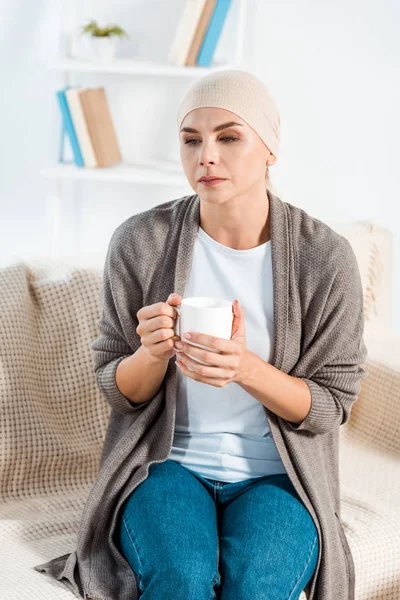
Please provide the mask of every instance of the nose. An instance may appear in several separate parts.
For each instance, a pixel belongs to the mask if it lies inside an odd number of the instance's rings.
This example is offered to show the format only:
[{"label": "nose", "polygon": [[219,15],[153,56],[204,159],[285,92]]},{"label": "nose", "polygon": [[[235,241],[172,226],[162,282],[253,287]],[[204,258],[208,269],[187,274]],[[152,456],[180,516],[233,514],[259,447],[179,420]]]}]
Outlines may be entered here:
[{"label": "nose", "polygon": [[199,156],[199,164],[202,166],[209,164],[215,164],[217,161],[217,151],[215,146],[212,142],[208,143],[207,142],[203,142],[201,150]]}]

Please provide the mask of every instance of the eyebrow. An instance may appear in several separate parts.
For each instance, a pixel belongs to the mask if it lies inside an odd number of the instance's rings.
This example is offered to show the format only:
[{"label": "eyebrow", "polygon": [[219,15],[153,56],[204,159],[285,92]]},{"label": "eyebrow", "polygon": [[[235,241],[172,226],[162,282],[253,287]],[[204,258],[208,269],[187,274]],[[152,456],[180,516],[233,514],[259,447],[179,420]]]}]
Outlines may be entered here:
[{"label": "eyebrow", "polygon": [[[233,126],[243,126],[242,124],[234,122],[235,121],[231,121],[217,126],[212,130],[215,132],[220,131],[226,128]],[[195,133],[200,133],[196,129],[188,127],[185,127],[181,129],[181,134],[182,132]]]}]

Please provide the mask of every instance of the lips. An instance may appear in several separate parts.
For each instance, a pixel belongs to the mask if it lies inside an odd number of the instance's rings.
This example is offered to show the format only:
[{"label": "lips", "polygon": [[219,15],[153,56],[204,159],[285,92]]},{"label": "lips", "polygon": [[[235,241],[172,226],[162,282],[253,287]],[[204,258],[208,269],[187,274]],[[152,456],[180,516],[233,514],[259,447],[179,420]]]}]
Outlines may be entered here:
[{"label": "lips", "polygon": [[224,178],[214,177],[204,177],[199,180],[200,182],[204,181],[207,182],[217,180],[221,180]]}]

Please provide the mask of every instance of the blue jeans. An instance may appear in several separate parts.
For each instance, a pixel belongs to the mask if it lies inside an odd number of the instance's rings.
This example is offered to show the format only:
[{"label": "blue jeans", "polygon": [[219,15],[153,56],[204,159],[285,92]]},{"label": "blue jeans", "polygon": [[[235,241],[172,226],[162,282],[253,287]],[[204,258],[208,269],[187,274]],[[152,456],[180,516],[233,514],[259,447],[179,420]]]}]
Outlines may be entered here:
[{"label": "blue jeans", "polygon": [[250,600],[297,600],[314,573],[318,557],[318,535],[312,518],[293,486],[287,474],[265,476],[232,483],[203,478],[172,459],[151,464],[147,478],[139,484],[123,504],[119,524],[119,548],[137,576],[140,598],[144,600]]}]

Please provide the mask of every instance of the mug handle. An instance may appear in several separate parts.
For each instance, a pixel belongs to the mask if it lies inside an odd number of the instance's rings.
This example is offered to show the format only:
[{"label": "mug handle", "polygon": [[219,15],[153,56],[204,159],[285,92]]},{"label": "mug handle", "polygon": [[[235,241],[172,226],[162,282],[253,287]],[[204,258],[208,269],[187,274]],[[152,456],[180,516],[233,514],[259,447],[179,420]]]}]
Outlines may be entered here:
[{"label": "mug handle", "polygon": [[173,308],[177,311],[178,315],[176,318],[176,321],[174,327],[174,333],[180,337],[180,333],[177,332],[180,331],[180,304],[179,307],[175,307]]}]

